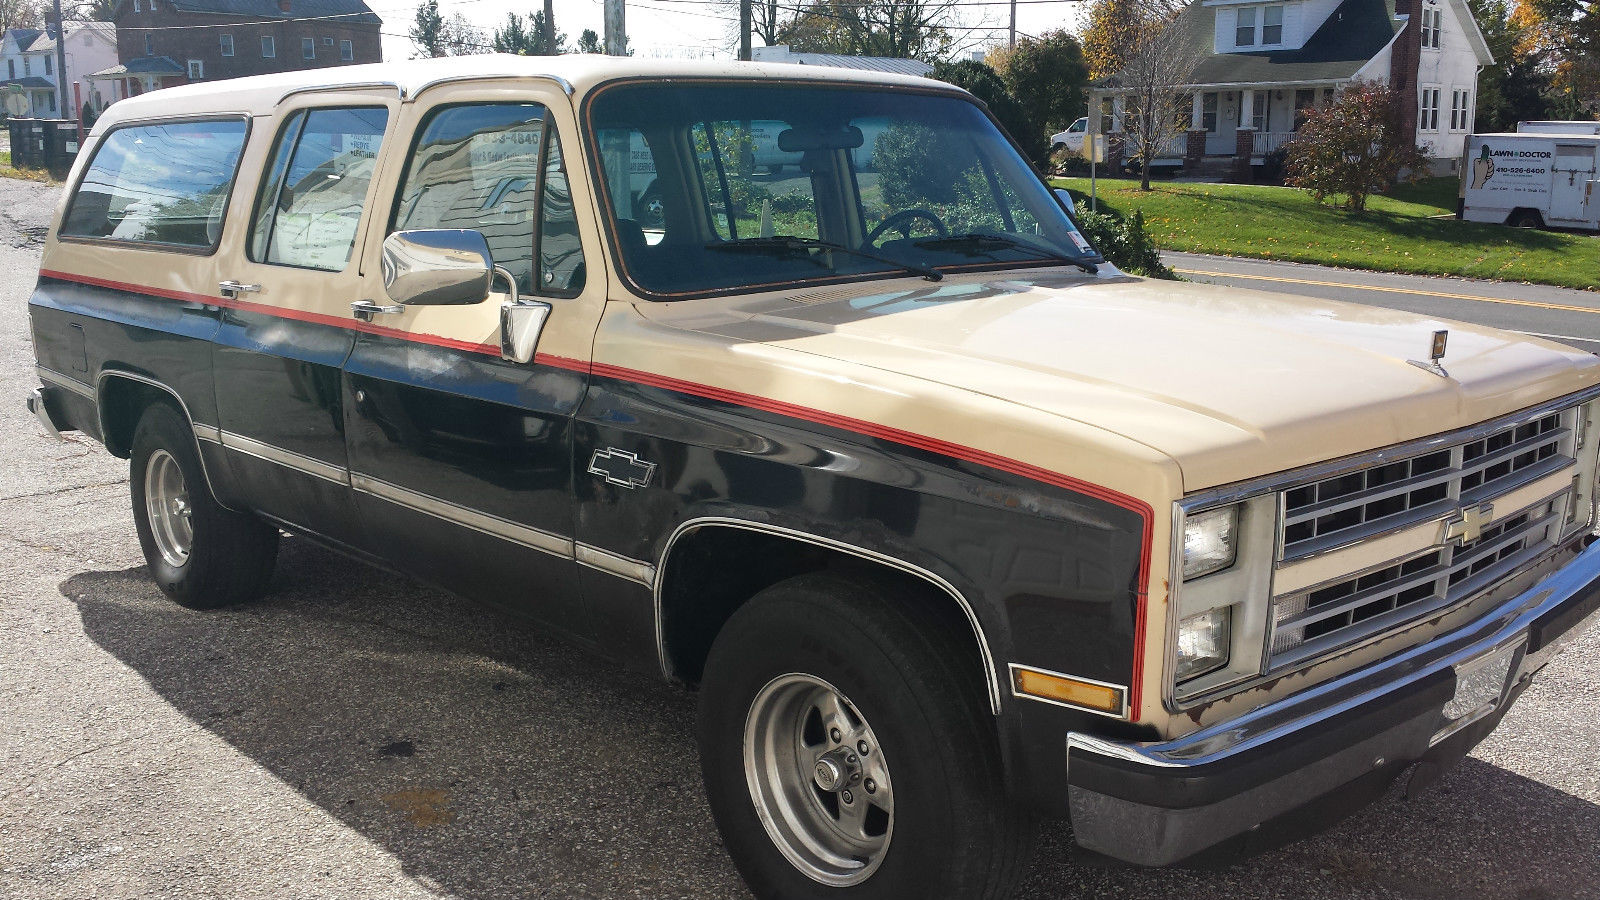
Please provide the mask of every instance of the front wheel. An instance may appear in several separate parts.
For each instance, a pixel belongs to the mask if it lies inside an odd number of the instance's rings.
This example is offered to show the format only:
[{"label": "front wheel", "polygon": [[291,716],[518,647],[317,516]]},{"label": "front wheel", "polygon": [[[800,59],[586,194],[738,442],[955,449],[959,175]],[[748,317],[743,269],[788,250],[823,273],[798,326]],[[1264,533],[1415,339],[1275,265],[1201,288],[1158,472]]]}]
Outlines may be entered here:
[{"label": "front wheel", "polygon": [[798,577],[769,588],[736,612],[714,642],[702,680],[698,731],[703,773],[714,815],[735,863],[759,898],[785,898],[1004,897],[1016,881],[1032,842],[1032,822],[1005,796],[994,726],[978,673],[976,651],[962,644],[962,634],[926,609],[927,598],[900,590],[896,582],[821,574]]},{"label": "front wheel", "polygon": [[275,565],[279,536],[277,529],[246,514],[226,510],[213,498],[203,470],[191,426],[173,406],[156,402],[145,411],[135,430],[130,463],[130,480],[135,523],[143,552],[152,575],[165,595],[183,606],[200,609],[220,607],[255,599],[264,591]]}]

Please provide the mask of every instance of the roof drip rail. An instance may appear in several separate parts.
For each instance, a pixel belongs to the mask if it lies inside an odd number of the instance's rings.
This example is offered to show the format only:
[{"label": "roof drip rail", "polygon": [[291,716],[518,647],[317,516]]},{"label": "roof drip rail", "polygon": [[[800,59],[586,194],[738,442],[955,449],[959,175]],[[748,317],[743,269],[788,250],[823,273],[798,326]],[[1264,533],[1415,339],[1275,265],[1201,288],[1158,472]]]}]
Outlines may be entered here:
[{"label": "roof drip rail", "polygon": [[570,97],[575,94],[575,88],[568,80],[560,76],[548,73],[534,73],[500,74],[484,72],[471,74],[446,76],[425,81],[416,87],[412,97],[417,96],[429,89],[446,84],[472,81],[514,79],[539,79],[553,82],[561,88],[564,93]]},{"label": "roof drip rail", "polygon": [[332,91],[360,90],[378,88],[393,88],[397,93],[398,98],[403,102],[406,98],[405,88],[396,81],[366,81],[341,84],[334,83],[302,86],[288,91],[282,95],[274,105],[279,105],[288,99],[299,94]]}]

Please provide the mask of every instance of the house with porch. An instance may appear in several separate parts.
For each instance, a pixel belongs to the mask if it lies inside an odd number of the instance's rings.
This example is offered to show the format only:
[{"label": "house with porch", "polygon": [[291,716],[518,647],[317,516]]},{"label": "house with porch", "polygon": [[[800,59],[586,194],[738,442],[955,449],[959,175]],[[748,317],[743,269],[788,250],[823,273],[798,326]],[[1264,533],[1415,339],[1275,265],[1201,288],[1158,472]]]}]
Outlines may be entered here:
[{"label": "house with porch", "polygon": [[63,110],[60,103],[57,45],[60,30],[53,21],[43,29],[11,29],[0,36],[0,90],[14,84],[24,90],[29,100],[28,116],[43,118],[76,118],[86,101],[96,113],[115,98],[95,95],[88,74],[116,61],[116,36],[114,23],[93,21],[68,21],[62,54],[66,60],[67,108]]},{"label": "house with porch", "polygon": [[53,117],[57,115],[56,88],[54,77],[54,59],[31,53],[30,48],[44,33],[41,29],[25,28],[13,28],[0,33],[0,92],[14,93],[20,91],[27,108],[21,115],[32,117]]},{"label": "house with porch", "polygon": [[[1272,152],[1293,138],[1308,110],[1328,104],[1341,87],[1356,80],[1378,80],[1415,100],[1403,106],[1404,125],[1439,172],[1455,172],[1475,115],[1478,73],[1494,60],[1465,0],[1193,0],[1172,24],[1193,40],[1200,58],[1187,84],[1180,87],[1190,102],[1187,133],[1178,135],[1156,164],[1230,173],[1242,180]],[[1092,87],[1090,131],[1107,135],[1108,156],[1118,156],[1124,102],[1115,74]]]}]

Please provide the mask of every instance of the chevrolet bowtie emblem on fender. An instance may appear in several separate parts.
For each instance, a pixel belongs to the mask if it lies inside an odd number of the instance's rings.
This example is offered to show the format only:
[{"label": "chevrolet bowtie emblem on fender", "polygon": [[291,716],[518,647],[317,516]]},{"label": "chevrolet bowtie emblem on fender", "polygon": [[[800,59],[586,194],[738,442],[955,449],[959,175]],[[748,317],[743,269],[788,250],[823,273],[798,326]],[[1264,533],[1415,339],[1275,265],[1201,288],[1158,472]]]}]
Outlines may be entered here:
[{"label": "chevrolet bowtie emblem on fender", "polygon": [[1433,333],[1430,348],[1430,361],[1425,363],[1417,360],[1407,360],[1409,364],[1423,369],[1439,376],[1448,378],[1449,374],[1442,366],[1440,362],[1447,352],[1448,330],[1438,330]]},{"label": "chevrolet bowtie emblem on fender", "polygon": [[651,479],[657,464],[642,461],[633,453],[615,448],[605,448],[594,452],[587,472],[604,477],[607,483],[632,489],[646,487]]},{"label": "chevrolet bowtie emblem on fender", "polygon": [[1454,543],[1458,545],[1476,541],[1481,538],[1484,527],[1491,521],[1493,514],[1493,504],[1484,504],[1480,506],[1465,508],[1443,521],[1440,544]]}]

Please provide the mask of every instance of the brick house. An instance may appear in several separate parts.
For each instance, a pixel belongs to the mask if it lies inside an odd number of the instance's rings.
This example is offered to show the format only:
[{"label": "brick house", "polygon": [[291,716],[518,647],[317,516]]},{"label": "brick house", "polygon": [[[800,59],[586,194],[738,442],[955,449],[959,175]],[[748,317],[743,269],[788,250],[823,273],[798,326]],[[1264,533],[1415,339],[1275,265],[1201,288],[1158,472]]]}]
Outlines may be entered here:
[{"label": "brick house", "polygon": [[192,82],[381,61],[380,20],[362,0],[119,0],[114,17],[117,28],[118,64],[91,75],[92,79],[114,82],[116,97]]}]

